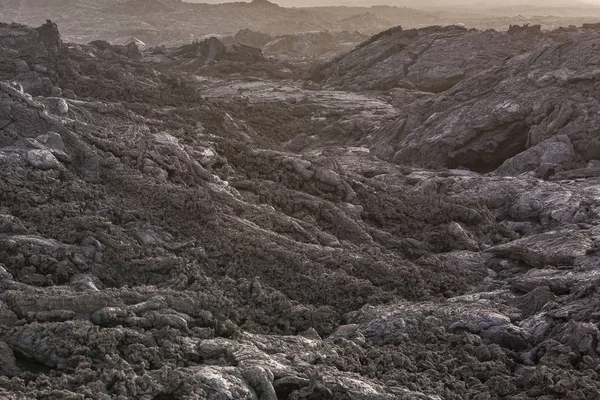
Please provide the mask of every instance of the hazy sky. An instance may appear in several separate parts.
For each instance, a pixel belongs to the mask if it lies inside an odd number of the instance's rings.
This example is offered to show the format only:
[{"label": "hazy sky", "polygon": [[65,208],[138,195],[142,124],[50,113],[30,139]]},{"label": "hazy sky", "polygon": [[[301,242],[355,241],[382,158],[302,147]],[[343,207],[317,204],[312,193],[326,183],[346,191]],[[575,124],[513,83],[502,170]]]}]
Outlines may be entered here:
[{"label": "hazy sky", "polygon": [[[558,6],[575,6],[585,4],[600,4],[600,0],[320,0],[268,0],[274,3],[287,6],[294,6],[301,7],[310,4],[311,6],[315,4],[332,5],[379,5],[416,6],[429,6],[433,5],[438,6],[471,5],[498,7],[517,5]],[[184,0],[184,1],[204,3],[219,3],[239,1],[244,1],[249,2],[252,0]]]},{"label": "hazy sky", "polygon": [[[275,3],[287,7],[323,6],[338,5],[353,5],[357,6],[388,5],[405,6],[418,8],[463,6],[490,7],[502,7],[518,5],[531,5],[551,7],[557,6],[562,7],[568,7],[579,6],[588,4],[600,5],[600,0],[269,0]],[[183,0],[185,1],[203,3],[220,3],[238,1],[245,1],[249,2],[252,0]]]}]

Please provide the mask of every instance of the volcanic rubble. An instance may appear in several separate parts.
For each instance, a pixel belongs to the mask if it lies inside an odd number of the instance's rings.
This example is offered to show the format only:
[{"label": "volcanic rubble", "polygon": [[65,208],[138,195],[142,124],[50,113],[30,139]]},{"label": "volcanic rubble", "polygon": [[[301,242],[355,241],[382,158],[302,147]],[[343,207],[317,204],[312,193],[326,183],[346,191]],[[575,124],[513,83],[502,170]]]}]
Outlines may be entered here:
[{"label": "volcanic rubble", "polygon": [[139,49],[136,44],[114,45],[99,41],[84,45],[62,43],[56,24],[49,22],[38,28],[0,23],[0,399],[457,399],[599,399],[600,389],[600,259],[600,176],[599,31],[591,27],[542,32],[533,27],[514,28],[509,32],[472,31],[457,27],[384,31],[349,53],[312,70],[310,80],[247,47],[228,47],[214,40],[169,48]]}]

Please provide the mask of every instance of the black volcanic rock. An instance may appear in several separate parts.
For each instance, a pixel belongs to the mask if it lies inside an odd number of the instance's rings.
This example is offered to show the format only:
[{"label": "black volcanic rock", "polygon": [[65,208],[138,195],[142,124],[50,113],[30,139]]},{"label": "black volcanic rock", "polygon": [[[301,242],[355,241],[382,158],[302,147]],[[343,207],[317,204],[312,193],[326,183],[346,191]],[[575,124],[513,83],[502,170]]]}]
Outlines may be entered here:
[{"label": "black volcanic rock", "polygon": [[597,53],[590,50],[589,44],[598,38],[597,31],[585,29],[555,31],[541,34],[538,27],[511,28],[508,33],[470,31],[455,27],[403,31],[395,30],[376,37],[344,56],[316,70],[312,78],[330,87],[357,90],[390,90],[402,105],[403,111],[396,121],[385,127],[364,142],[381,155],[402,163],[408,163],[430,167],[466,168],[479,172],[496,172],[514,175],[539,169],[551,172],[556,165],[563,169],[582,167],[590,161],[599,159],[596,133],[584,127],[597,116],[596,86],[591,83],[596,75]]},{"label": "black volcanic rock", "polygon": [[503,62],[506,57],[531,48],[536,39],[512,39],[504,33],[490,31],[482,32],[454,26],[448,27],[431,27],[420,29],[403,30],[399,28],[391,29],[375,36],[359,46],[353,51],[316,70],[313,79],[327,82],[329,86],[347,88],[353,90],[389,90],[397,87],[413,89],[436,93],[450,89],[464,78],[469,77]]},{"label": "black volcanic rock", "polygon": [[[214,39],[174,49],[149,49],[138,59],[101,40],[86,46],[60,42],[52,23],[38,30],[4,23],[0,27],[0,289],[0,398],[12,399],[44,398],[139,399],[358,399],[573,398],[595,400],[600,390],[599,271],[600,205],[597,177],[548,181],[514,172],[540,162],[565,171],[596,148],[581,143],[594,128],[593,66],[579,63],[596,57],[585,50],[594,43],[592,30],[545,34],[543,44],[476,73],[470,70],[455,86],[439,93],[397,88],[393,105],[365,92],[328,91],[290,81],[250,78],[201,76],[221,64],[254,66],[259,50],[224,46]],[[409,137],[422,146],[396,149],[400,161],[408,148],[422,160],[450,160],[457,142],[466,153],[459,161],[528,148],[502,166],[507,172],[488,175],[461,169],[426,170],[383,160],[359,142],[394,145]],[[387,43],[386,35],[426,42],[453,48],[486,41],[493,32],[470,32],[453,26],[408,33],[397,30],[383,34],[356,50],[378,53],[377,42]],[[472,109],[471,118],[456,121],[468,127],[441,143],[432,136],[411,136],[419,126],[449,126],[453,114],[463,116]],[[570,101],[544,111],[553,121],[535,118],[542,111],[526,105],[566,93]],[[36,73],[50,90],[30,91],[18,82],[20,74]],[[481,144],[496,135],[507,140],[502,150]],[[540,125],[525,142],[518,140],[528,123]],[[581,134],[553,134],[573,123]],[[395,113],[407,113],[405,122],[385,123]],[[560,45],[549,39],[565,34],[574,41]],[[183,65],[196,62],[207,67],[182,72]],[[587,172],[599,169],[593,160],[584,165]],[[365,64],[372,74],[377,62]]]}]

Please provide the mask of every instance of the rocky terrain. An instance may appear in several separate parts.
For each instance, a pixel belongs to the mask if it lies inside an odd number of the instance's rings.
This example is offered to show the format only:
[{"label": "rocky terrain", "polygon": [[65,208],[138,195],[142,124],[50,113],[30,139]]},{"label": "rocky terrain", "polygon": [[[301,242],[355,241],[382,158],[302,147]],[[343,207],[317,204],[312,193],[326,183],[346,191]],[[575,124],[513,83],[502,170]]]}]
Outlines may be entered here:
[{"label": "rocky terrain", "polygon": [[221,40],[225,43],[248,45],[262,50],[263,54],[267,57],[299,63],[308,61],[314,63],[329,60],[342,53],[348,52],[371,36],[356,31],[352,32],[346,31],[327,31],[300,33],[271,36],[260,32],[245,29],[238,31],[235,35],[222,37]]},{"label": "rocky terrain", "polygon": [[[596,22],[600,17],[600,9],[597,5],[572,2],[555,5],[548,1],[538,2],[536,6],[517,6],[504,1],[505,6],[501,7],[475,1],[464,1],[465,6],[461,7],[441,1],[396,1],[400,6],[374,6],[370,7],[326,6],[327,1],[318,1],[319,7],[298,7],[297,2],[282,0],[274,2],[259,0],[213,4],[205,0],[0,0],[0,21],[20,23],[36,27],[49,18],[60,24],[62,37],[67,41],[84,44],[94,40],[104,40],[112,43],[121,41],[132,36],[149,46],[178,46],[213,36],[222,37],[232,37],[239,31],[248,29],[273,36],[299,35],[300,51],[306,51],[308,40],[318,56],[331,50],[332,44],[341,43],[334,50],[338,54],[348,51],[347,41],[330,41],[325,35],[346,32],[370,35],[398,25],[408,28],[421,28],[434,25],[460,25],[468,28],[506,30],[512,24],[541,25],[544,30]],[[322,33],[323,48],[305,36],[317,33]],[[365,39],[361,38],[351,43],[355,46]]]},{"label": "rocky terrain", "polygon": [[599,122],[597,97],[600,56],[595,50],[600,34],[599,25],[588,25],[583,28],[562,29],[543,34],[538,27],[511,27],[507,33],[470,31],[460,27],[428,28],[417,30],[392,29],[372,38],[353,51],[315,70],[312,78],[328,87],[357,91],[372,90],[391,90],[401,113],[395,120],[361,142],[380,156],[404,164],[408,163],[428,167],[464,167],[477,172],[498,172],[509,176],[535,170],[540,178],[560,179],[592,176],[600,155],[600,142],[595,127]]},{"label": "rocky terrain", "polygon": [[29,0],[0,0],[0,14],[2,21],[23,23],[35,26],[49,18],[59,23],[64,37],[71,42],[85,43],[99,39],[111,42],[124,37],[135,36],[148,45],[182,45],[194,39],[202,39],[208,36],[231,36],[240,30],[249,29],[271,35],[280,35],[326,31],[361,31],[365,33],[375,33],[393,25],[410,23],[418,20],[427,26],[438,22],[436,17],[423,11],[408,9],[397,9],[392,13],[370,13],[368,8],[359,8],[350,13],[335,9],[318,9],[284,8],[265,0],[256,0],[249,3],[195,4],[178,0]]},{"label": "rocky terrain", "polygon": [[507,32],[477,31],[457,27],[389,30],[374,36],[349,53],[310,69],[266,58],[258,49],[211,39],[170,47],[140,48],[135,42],[74,44],[61,40],[57,25],[49,21],[38,28],[0,23],[0,399],[289,399],[597,399],[600,393],[600,227],[600,146],[597,133],[600,30],[593,26],[544,32],[534,27],[513,27]]}]

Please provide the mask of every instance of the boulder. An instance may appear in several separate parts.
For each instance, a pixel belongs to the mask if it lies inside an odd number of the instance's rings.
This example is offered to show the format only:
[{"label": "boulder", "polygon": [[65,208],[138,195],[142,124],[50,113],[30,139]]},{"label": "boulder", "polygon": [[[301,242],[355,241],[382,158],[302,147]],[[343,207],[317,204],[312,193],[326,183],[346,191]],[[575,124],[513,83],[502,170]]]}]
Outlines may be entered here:
[{"label": "boulder", "polygon": [[55,169],[59,169],[61,166],[61,164],[50,150],[42,150],[36,149],[34,150],[29,150],[26,154],[26,159],[29,164],[35,168],[43,170]]}]

